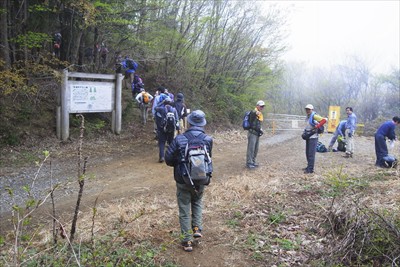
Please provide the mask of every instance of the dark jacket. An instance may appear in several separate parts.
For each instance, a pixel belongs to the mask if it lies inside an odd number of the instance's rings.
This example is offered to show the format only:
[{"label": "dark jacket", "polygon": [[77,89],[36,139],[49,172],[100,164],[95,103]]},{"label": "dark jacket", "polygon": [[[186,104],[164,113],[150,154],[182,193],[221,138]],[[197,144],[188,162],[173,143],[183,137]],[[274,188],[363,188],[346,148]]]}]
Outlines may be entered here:
[{"label": "dark jacket", "polygon": [[[185,150],[188,140],[183,134],[178,134],[169,146],[167,151],[165,155],[165,161],[168,166],[174,167],[174,178],[176,182],[181,184],[185,184],[184,180],[180,172],[179,164],[184,157],[185,153]],[[212,152],[213,140],[210,136],[206,135],[204,141],[206,145],[207,151],[212,158]],[[185,131],[191,133],[192,135],[197,136],[202,133],[204,133],[204,129],[201,127],[195,127],[193,126]]]},{"label": "dark jacket", "polygon": [[[158,131],[159,130],[163,130],[164,126],[164,120],[166,116],[167,112],[173,112],[175,117],[175,120],[178,121],[179,119],[176,109],[170,105],[166,105],[164,106],[160,106],[155,108],[156,115],[155,118]],[[176,130],[179,130],[179,125],[177,123],[176,127]]]},{"label": "dark jacket", "polygon": [[395,127],[396,125],[392,122],[394,121],[386,121],[379,127],[376,133],[376,136],[383,136],[385,139],[386,137],[390,140],[395,140],[396,137],[395,132]]},{"label": "dark jacket", "polygon": [[250,127],[249,132],[250,132],[256,135],[260,135],[261,129],[261,121],[257,119],[256,111],[254,110],[250,112],[249,117]]},{"label": "dark jacket", "polygon": [[179,119],[183,119],[183,118],[187,117],[187,110],[186,106],[183,102],[182,100],[178,99],[174,102],[174,106],[176,109]]}]

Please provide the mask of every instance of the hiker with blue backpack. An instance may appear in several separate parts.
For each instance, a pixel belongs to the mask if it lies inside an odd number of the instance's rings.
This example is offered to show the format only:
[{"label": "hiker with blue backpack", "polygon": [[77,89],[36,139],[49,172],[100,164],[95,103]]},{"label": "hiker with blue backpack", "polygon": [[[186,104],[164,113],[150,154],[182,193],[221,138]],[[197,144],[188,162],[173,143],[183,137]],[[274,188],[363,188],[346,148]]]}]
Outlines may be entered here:
[{"label": "hiker with blue backpack", "polygon": [[383,123],[378,129],[375,134],[375,144],[376,160],[375,164],[377,167],[381,167],[383,168],[388,167],[386,162],[384,158],[388,156],[388,150],[386,142],[386,138],[393,142],[396,140],[395,129],[395,127],[399,125],[400,123],[400,117],[396,116],[390,120]]},{"label": "hiker with blue backpack", "polygon": [[[119,65],[122,69],[121,71],[124,70],[125,78],[125,80],[129,81],[129,85],[128,87],[125,82],[125,85],[125,86],[133,90],[134,78],[135,78],[134,75],[138,67],[138,63],[136,62],[128,56],[125,56],[124,60],[123,61],[119,63]],[[118,69],[117,72],[121,72]]]},{"label": "hiker with blue backpack", "polygon": [[176,130],[179,130],[179,125],[178,116],[176,110],[172,105],[172,100],[167,96],[163,101],[159,103],[155,110],[155,117],[157,128],[157,132],[159,151],[159,163],[164,162],[165,158],[164,156],[165,152],[165,144],[170,145],[174,137]]},{"label": "hiker with blue backpack", "polygon": [[305,174],[310,174],[314,173],[315,158],[316,154],[316,150],[318,142],[318,135],[323,132],[323,125],[327,122],[327,118],[322,117],[315,112],[313,105],[309,104],[305,106],[306,115],[306,126],[303,133],[302,137],[306,142],[306,150],[305,148],[307,163],[307,167],[303,169]]},{"label": "hiker with blue backpack", "polygon": [[263,118],[262,110],[264,109],[265,105],[264,101],[259,100],[256,105],[254,109],[246,114],[245,117],[248,116],[248,127],[244,127],[245,130],[248,130],[248,135],[247,133],[248,140],[246,158],[246,167],[250,169],[254,169],[260,165],[255,161],[257,156],[259,147],[259,139],[263,134],[262,126]]},{"label": "hiker with blue backpack", "polygon": [[336,128],[334,133],[332,137],[327,150],[331,152],[335,143],[338,139],[339,136],[344,137],[345,131],[345,127],[347,120],[342,120],[338,125]]},{"label": "hiker with blue backpack", "polygon": [[211,158],[212,154],[213,139],[204,133],[204,128],[206,121],[204,112],[200,110],[195,110],[189,114],[187,118],[189,127],[183,134],[177,135],[168,148],[165,159],[167,165],[174,168],[173,172],[177,190],[176,193],[179,210],[179,220],[181,232],[181,244],[184,251],[189,252],[193,251],[193,241],[202,237],[203,223],[202,215],[203,205],[203,197],[205,186],[209,184],[213,171]]}]

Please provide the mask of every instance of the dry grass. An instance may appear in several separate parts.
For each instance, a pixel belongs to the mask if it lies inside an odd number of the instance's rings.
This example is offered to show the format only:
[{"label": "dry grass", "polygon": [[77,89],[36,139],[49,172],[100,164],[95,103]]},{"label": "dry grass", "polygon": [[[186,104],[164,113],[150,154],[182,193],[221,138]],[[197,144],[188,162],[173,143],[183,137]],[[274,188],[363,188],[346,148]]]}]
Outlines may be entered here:
[{"label": "dry grass", "polygon": [[[213,180],[212,185],[207,188],[205,196],[204,223],[208,235],[213,237],[205,240],[205,246],[200,246],[201,254],[206,254],[206,259],[196,257],[196,263],[207,267],[217,256],[226,259],[219,262],[221,266],[243,266],[244,262],[249,266],[277,266],[314,266],[342,264],[347,265],[399,265],[399,226],[400,186],[398,169],[377,169],[366,162],[371,162],[370,149],[362,151],[360,146],[359,159],[352,161],[346,161],[337,154],[327,153],[318,156],[318,169],[317,174],[309,176],[298,171],[305,162],[293,151],[302,151],[303,143],[292,140],[286,144],[278,146],[272,145],[260,153],[260,160],[266,158],[263,165],[253,172],[239,167],[223,170],[224,175]],[[93,212],[81,212],[78,227],[77,240],[90,243],[92,236],[92,228],[96,240],[109,236],[113,245],[126,247],[132,252],[140,249],[143,244],[150,244],[146,249],[157,248],[153,263],[157,266],[170,262],[182,266],[194,266],[181,257],[177,257],[177,245],[179,238],[178,210],[175,197],[173,182],[169,181],[164,190],[147,190],[134,196],[105,201],[97,205],[93,227]],[[226,133],[214,132],[215,148],[227,149],[223,145],[232,144],[239,145],[246,141],[246,136],[240,132],[233,131]],[[382,236],[391,241],[382,244],[390,246],[392,254],[386,252],[381,244],[373,241]],[[279,154],[286,155],[286,161],[270,156]],[[369,138],[359,138],[360,143],[370,144]],[[47,242],[51,233],[41,232]],[[219,255],[213,254],[206,248],[215,249]],[[379,250],[373,248],[379,245]]]}]

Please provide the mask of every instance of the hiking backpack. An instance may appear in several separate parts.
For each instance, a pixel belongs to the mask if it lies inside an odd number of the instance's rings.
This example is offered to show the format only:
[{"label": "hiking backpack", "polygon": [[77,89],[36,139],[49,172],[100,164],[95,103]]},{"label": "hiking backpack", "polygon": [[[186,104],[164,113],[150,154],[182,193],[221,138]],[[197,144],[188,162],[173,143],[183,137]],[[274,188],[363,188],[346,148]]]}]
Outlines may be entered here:
[{"label": "hiking backpack", "polygon": [[142,101],[144,104],[148,104],[149,102],[149,97],[147,93],[143,91],[142,94]]},{"label": "hiking backpack", "polygon": [[138,66],[138,65],[135,61],[131,59],[127,59],[126,61],[126,65],[128,69],[131,69],[136,71],[136,70]]},{"label": "hiking backpack", "polygon": [[387,168],[395,168],[397,166],[398,162],[398,160],[392,155],[385,155],[387,156],[383,157],[384,165]]},{"label": "hiking backpack", "polygon": [[250,115],[251,111],[246,111],[244,117],[243,116],[242,126],[244,130],[249,130],[251,126],[250,119]]},{"label": "hiking backpack", "polygon": [[[316,113],[317,112],[312,112],[309,119],[309,123],[313,126],[315,127],[318,123],[315,119],[314,121],[314,116]],[[317,130],[318,135],[319,134],[322,134],[324,132],[325,128],[324,126],[320,126]]]},{"label": "hiking backpack", "polygon": [[174,132],[176,128],[176,124],[175,113],[171,111],[166,110],[165,123],[164,128],[164,132],[168,133],[172,133]]},{"label": "hiking backpack", "polygon": [[319,152],[323,153],[328,151],[328,150],[324,144],[322,142],[318,142],[316,147],[316,151]]},{"label": "hiking backpack", "polygon": [[342,152],[346,152],[346,142],[344,141],[342,136],[339,136],[337,139],[338,143],[337,150]]},{"label": "hiking backpack", "polygon": [[183,134],[188,140],[183,157],[181,161],[182,165],[181,173],[186,183],[192,185],[193,187],[196,185],[209,185],[212,172],[212,161],[207,149],[204,139],[206,138],[206,134],[202,133],[197,136],[187,132]]}]

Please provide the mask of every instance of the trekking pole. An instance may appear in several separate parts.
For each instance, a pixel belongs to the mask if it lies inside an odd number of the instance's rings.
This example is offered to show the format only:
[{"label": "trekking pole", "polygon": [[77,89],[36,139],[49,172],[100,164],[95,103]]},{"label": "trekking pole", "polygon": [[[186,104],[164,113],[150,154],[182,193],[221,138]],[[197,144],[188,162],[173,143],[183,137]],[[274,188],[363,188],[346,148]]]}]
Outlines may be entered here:
[{"label": "trekking pole", "polygon": [[186,164],[184,165],[189,179],[192,186],[196,194],[198,194],[198,192],[192,179],[189,172],[187,167]]}]

